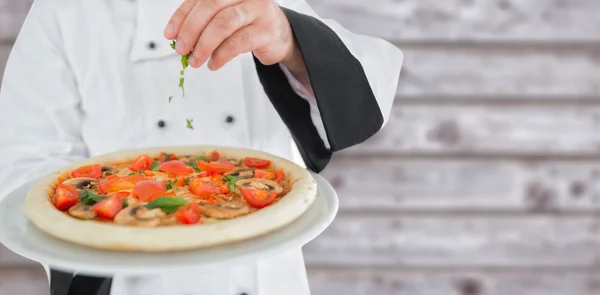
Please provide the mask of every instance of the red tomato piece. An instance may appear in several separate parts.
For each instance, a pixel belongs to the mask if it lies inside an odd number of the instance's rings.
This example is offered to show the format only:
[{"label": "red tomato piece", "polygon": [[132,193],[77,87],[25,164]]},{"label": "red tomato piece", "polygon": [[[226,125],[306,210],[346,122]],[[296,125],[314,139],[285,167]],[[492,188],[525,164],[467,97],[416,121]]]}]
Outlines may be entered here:
[{"label": "red tomato piece", "polygon": [[180,223],[185,224],[195,224],[199,222],[201,218],[201,210],[197,203],[193,203],[182,206],[175,214],[175,217]]},{"label": "red tomato piece", "polygon": [[219,187],[220,188],[220,192],[224,194],[229,194],[230,192],[230,190],[227,184],[224,184]]},{"label": "red tomato piece", "polygon": [[216,151],[212,151],[209,155],[208,159],[211,161],[218,161],[220,158],[220,154]]},{"label": "red tomato piece", "polygon": [[174,154],[160,153],[159,158],[159,162],[162,163],[172,160],[176,160],[178,159],[177,155],[173,153]]},{"label": "red tomato piece", "polygon": [[131,171],[150,170],[152,167],[153,163],[153,159],[149,156],[145,154],[140,156],[128,167]]},{"label": "red tomato piece", "polygon": [[123,177],[119,177],[106,180],[98,184],[98,189],[100,194],[106,194],[120,191],[133,189],[138,182],[146,180],[146,177],[142,175],[137,174],[135,175],[127,176]]},{"label": "red tomato piece", "polygon": [[271,161],[257,158],[250,157],[246,157],[244,160],[244,164],[248,167],[253,168],[264,168],[268,167],[271,163]]},{"label": "red tomato piece", "polygon": [[216,173],[218,174],[227,172],[232,170],[235,169],[235,165],[234,165],[228,161],[224,160],[209,162],[199,160],[195,163],[197,163],[198,168],[206,172],[211,173]]},{"label": "red tomato piece", "polygon": [[185,186],[186,179],[187,178],[183,176],[179,176],[178,178],[177,176],[177,183],[176,181],[175,186],[181,187]]},{"label": "red tomato piece", "polygon": [[190,180],[189,189],[189,191],[198,196],[205,197],[209,197],[214,195],[217,194],[218,190],[217,186],[214,185],[210,183],[202,181],[202,180],[194,178]]},{"label": "red tomato piece", "polygon": [[110,220],[113,220],[117,213],[123,209],[123,198],[118,195],[120,194],[115,194],[111,196],[104,199],[93,206],[92,208],[97,215],[102,218]]},{"label": "red tomato piece", "polygon": [[208,172],[202,172],[197,175],[195,176],[198,178],[208,177],[209,176]]},{"label": "red tomato piece", "polygon": [[146,180],[137,183],[133,189],[132,195],[137,198],[145,202],[150,202],[159,197],[164,196],[167,190],[166,186],[163,182],[152,180]]},{"label": "red tomato piece", "polygon": [[59,184],[56,189],[54,196],[55,204],[56,208],[60,210],[64,210],[68,209],[77,203],[79,199],[79,191],[72,187],[68,185],[63,184]]},{"label": "red tomato piece", "polygon": [[117,196],[123,199],[124,199],[128,198],[131,194],[130,192],[116,192],[118,193],[113,194],[113,196]]},{"label": "red tomato piece", "polygon": [[275,173],[274,173],[270,171],[256,169],[254,173],[254,175],[256,178],[260,178],[267,179],[271,180],[275,178]]},{"label": "red tomato piece", "polygon": [[113,175],[115,174],[111,175],[110,175],[105,178],[108,180],[118,178],[120,177],[117,175]]},{"label": "red tomato piece", "polygon": [[275,177],[274,181],[276,182],[280,182],[284,177],[285,176],[283,170],[279,170],[275,172]]},{"label": "red tomato piece", "polygon": [[270,192],[263,190],[251,188],[242,188],[242,194],[248,203],[253,207],[258,209],[263,208],[273,203],[277,195],[277,192]]},{"label": "red tomato piece", "polygon": [[158,170],[162,172],[175,174],[176,175],[187,175],[193,173],[193,169],[184,164],[182,161],[178,160],[171,160],[166,162],[165,162],[159,166]]},{"label": "red tomato piece", "polygon": [[145,170],[144,173],[144,175],[149,176],[155,176],[155,173],[153,171],[149,170]]},{"label": "red tomato piece", "polygon": [[98,179],[102,176],[102,169],[100,165],[95,164],[93,165],[83,166],[78,168],[71,173],[72,177],[77,178],[84,177]]}]

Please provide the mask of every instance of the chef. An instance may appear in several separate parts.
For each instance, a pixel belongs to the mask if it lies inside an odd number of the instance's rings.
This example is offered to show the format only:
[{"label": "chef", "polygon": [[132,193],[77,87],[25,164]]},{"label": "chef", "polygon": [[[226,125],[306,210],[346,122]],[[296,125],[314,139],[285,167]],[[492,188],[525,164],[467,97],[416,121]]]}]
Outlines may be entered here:
[{"label": "chef", "polygon": [[[0,93],[0,197],[24,183],[76,160],[124,149],[148,147],[208,144],[257,149],[293,160],[318,173],[326,167],[333,153],[363,142],[381,129],[388,120],[404,55],[396,47],[380,39],[351,33],[334,21],[320,18],[304,0],[89,0],[84,1],[38,0],[34,4],[10,55]],[[154,276],[99,278],[48,269],[53,295],[242,295],[310,295],[301,248],[290,250],[253,263],[231,267],[200,267],[193,271],[167,272]],[[189,66],[181,76],[181,55],[188,56]]]}]

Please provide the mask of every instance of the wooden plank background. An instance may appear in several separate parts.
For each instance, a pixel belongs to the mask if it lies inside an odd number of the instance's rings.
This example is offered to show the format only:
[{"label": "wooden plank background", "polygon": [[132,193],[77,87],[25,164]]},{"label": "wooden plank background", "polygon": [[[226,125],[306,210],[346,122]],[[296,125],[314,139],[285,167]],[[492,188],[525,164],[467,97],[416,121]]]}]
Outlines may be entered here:
[{"label": "wooden plank background", "polygon": [[[596,0],[307,0],[322,16],[334,19],[355,32],[384,38],[403,49],[405,61],[390,122],[380,134],[361,145],[340,153],[323,174],[334,186],[340,195],[340,213],[331,228],[304,249],[313,294],[382,295],[591,295],[600,292],[600,100],[600,2]],[[0,294],[47,294],[45,278],[38,265],[0,248]],[[7,55],[26,14],[30,1],[0,0],[0,76]]]}]

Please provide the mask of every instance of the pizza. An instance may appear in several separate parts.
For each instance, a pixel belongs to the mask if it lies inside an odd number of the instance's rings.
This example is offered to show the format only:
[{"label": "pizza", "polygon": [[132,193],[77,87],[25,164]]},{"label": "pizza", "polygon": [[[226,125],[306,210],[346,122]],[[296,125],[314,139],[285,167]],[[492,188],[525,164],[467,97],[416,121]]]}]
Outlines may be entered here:
[{"label": "pizza", "polygon": [[170,251],[194,249],[227,244],[260,236],[278,229],[292,222],[305,212],[316,198],[316,183],[308,171],[292,162],[273,155],[253,150],[210,146],[141,149],[118,152],[84,160],[49,174],[35,184],[28,193],[24,207],[27,216],[33,224],[46,233],[57,238],[84,246],[112,250],[137,251]]}]

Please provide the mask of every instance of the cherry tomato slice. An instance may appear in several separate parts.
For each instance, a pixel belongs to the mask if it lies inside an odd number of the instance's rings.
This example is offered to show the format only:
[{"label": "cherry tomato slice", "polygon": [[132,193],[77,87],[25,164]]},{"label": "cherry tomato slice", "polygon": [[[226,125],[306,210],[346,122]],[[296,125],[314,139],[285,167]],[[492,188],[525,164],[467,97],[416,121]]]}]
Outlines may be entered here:
[{"label": "cherry tomato slice", "polygon": [[209,175],[209,173],[207,172],[202,172],[197,175],[195,176],[198,178],[208,177]]},{"label": "cherry tomato slice", "polygon": [[284,177],[285,176],[283,171],[281,170],[279,170],[275,172],[275,177],[274,181],[276,182],[280,182]]},{"label": "cherry tomato slice", "polygon": [[163,182],[152,180],[146,180],[137,183],[133,189],[132,195],[137,198],[145,202],[150,202],[159,197],[164,196],[167,190],[166,186]]},{"label": "cherry tomato slice", "polygon": [[162,172],[175,174],[176,175],[188,175],[192,173],[193,173],[193,169],[184,164],[182,161],[178,160],[172,160],[165,162],[159,166],[158,170]]},{"label": "cherry tomato slice", "polygon": [[179,176],[178,178],[177,176],[177,183],[176,181],[175,186],[181,187],[185,186],[186,179],[187,178],[183,176]]},{"label": "cherry tomato slice", "polygon": [[268,167],[271,163],[271,161],[257,158],[250,157],[246,157],[244,160],[244,164],[248,167],[253,168],[264,168]]},{"label": "cherry tomato slice", "polygon": [[99,179],[102,175],[102,169],[100,165],[95,164],[93,165],[83,166],[78,168],[71,173],[71,176],[75,178],[85,177],[90,178]]},{"label": "cherry tomato slice", "polygon": [[251,188],[242,188],[242,194],[248,203],[253,207],[259,209],[263,208],[273,203],[277,195],[277,192],[270,192],[263,190]]},{"label": "cherry tomato slice", "polygon": [[208,161],[218,161],[220,158],[220,154],[216,151],[212,151],[209,155],[208,159],[210,160]]},{"label": "cherry tomato slice", "polygon": [[124,199],[128,198],[131,194],[130,192],[118,192],[114,194],[113,195],[113,196],[117,196]]},{"label": "cherry tomato slice", "polygon": [[182,206],[175,214],[175,217],[180,223],[185,224],[195,224],[199,222],[201,218],[201,210],[197,203],[193,203]]},{"label": "cherry tomato slice", "polygon": [[137,174],[135,175],[127,176],[123,177],[119,177],[111,179],[106,180],[98,184],[98,189],[100,194],[106,194],[120,191],[125,190],[129,190],[133,189],[138,182],[146,180],[145,176]]},{"label": "cherry tomato slice", "polygon": [[271,180],[275,178],[275,173],[268,171],[256,169],[254,173],[254,175],[256,178],[260,178],[267,179]]},{"label": "cherry tomato slice", "polygon": [[117,213],[123,209],[123,198],[116,194],[111,196],[104,199],[93,206],[92,208],[97,215],[102,218],[110,220],[113,220]]},{"label": "cherry tomato slice", "polygon": [[189,191],[198,196],[203,197],[209,197],[215,195],[218,191],[218,187],[210,183],[202,181],[202,180],[194,178],[190,180],[189,189]]},{"label": "cherry tomato slice", "polygon": [[177,160],[178,158],[176,154],[174,154],[160,153],[159,158],[159,162],[162,163],[172,160]]},{"label": "cherry tomato slice", "polygon": [[59,184],[56,189],[54,197],[55,203],[56,208],[60,210],[64,210],[68,209],[77,203],[79,199],[79,191],[72,187],[68,185],[63,184]]},{"label": "cherry tomato slice", "polygon": [[140,156],[128,167],[131,171],[150,170],[152,167],[153,163],[153,159],[149,156],[145,154],[144,154]]},{"label": "cherry tomato slice", "polygon": [[206,172],[211,173],[216,173],[218,174],[227,172],[232,170],[235,169],[235,165],[234,165],[228,161],[224,160],[209,162],[199,160],[195,163],[197,163],[198,168]]},{"label": "cherry tomato slice", "polygon": [[225,194],[229,194],[230,192],[230,190],[227,184],[224,184],[219,187],[221,193]]}]

